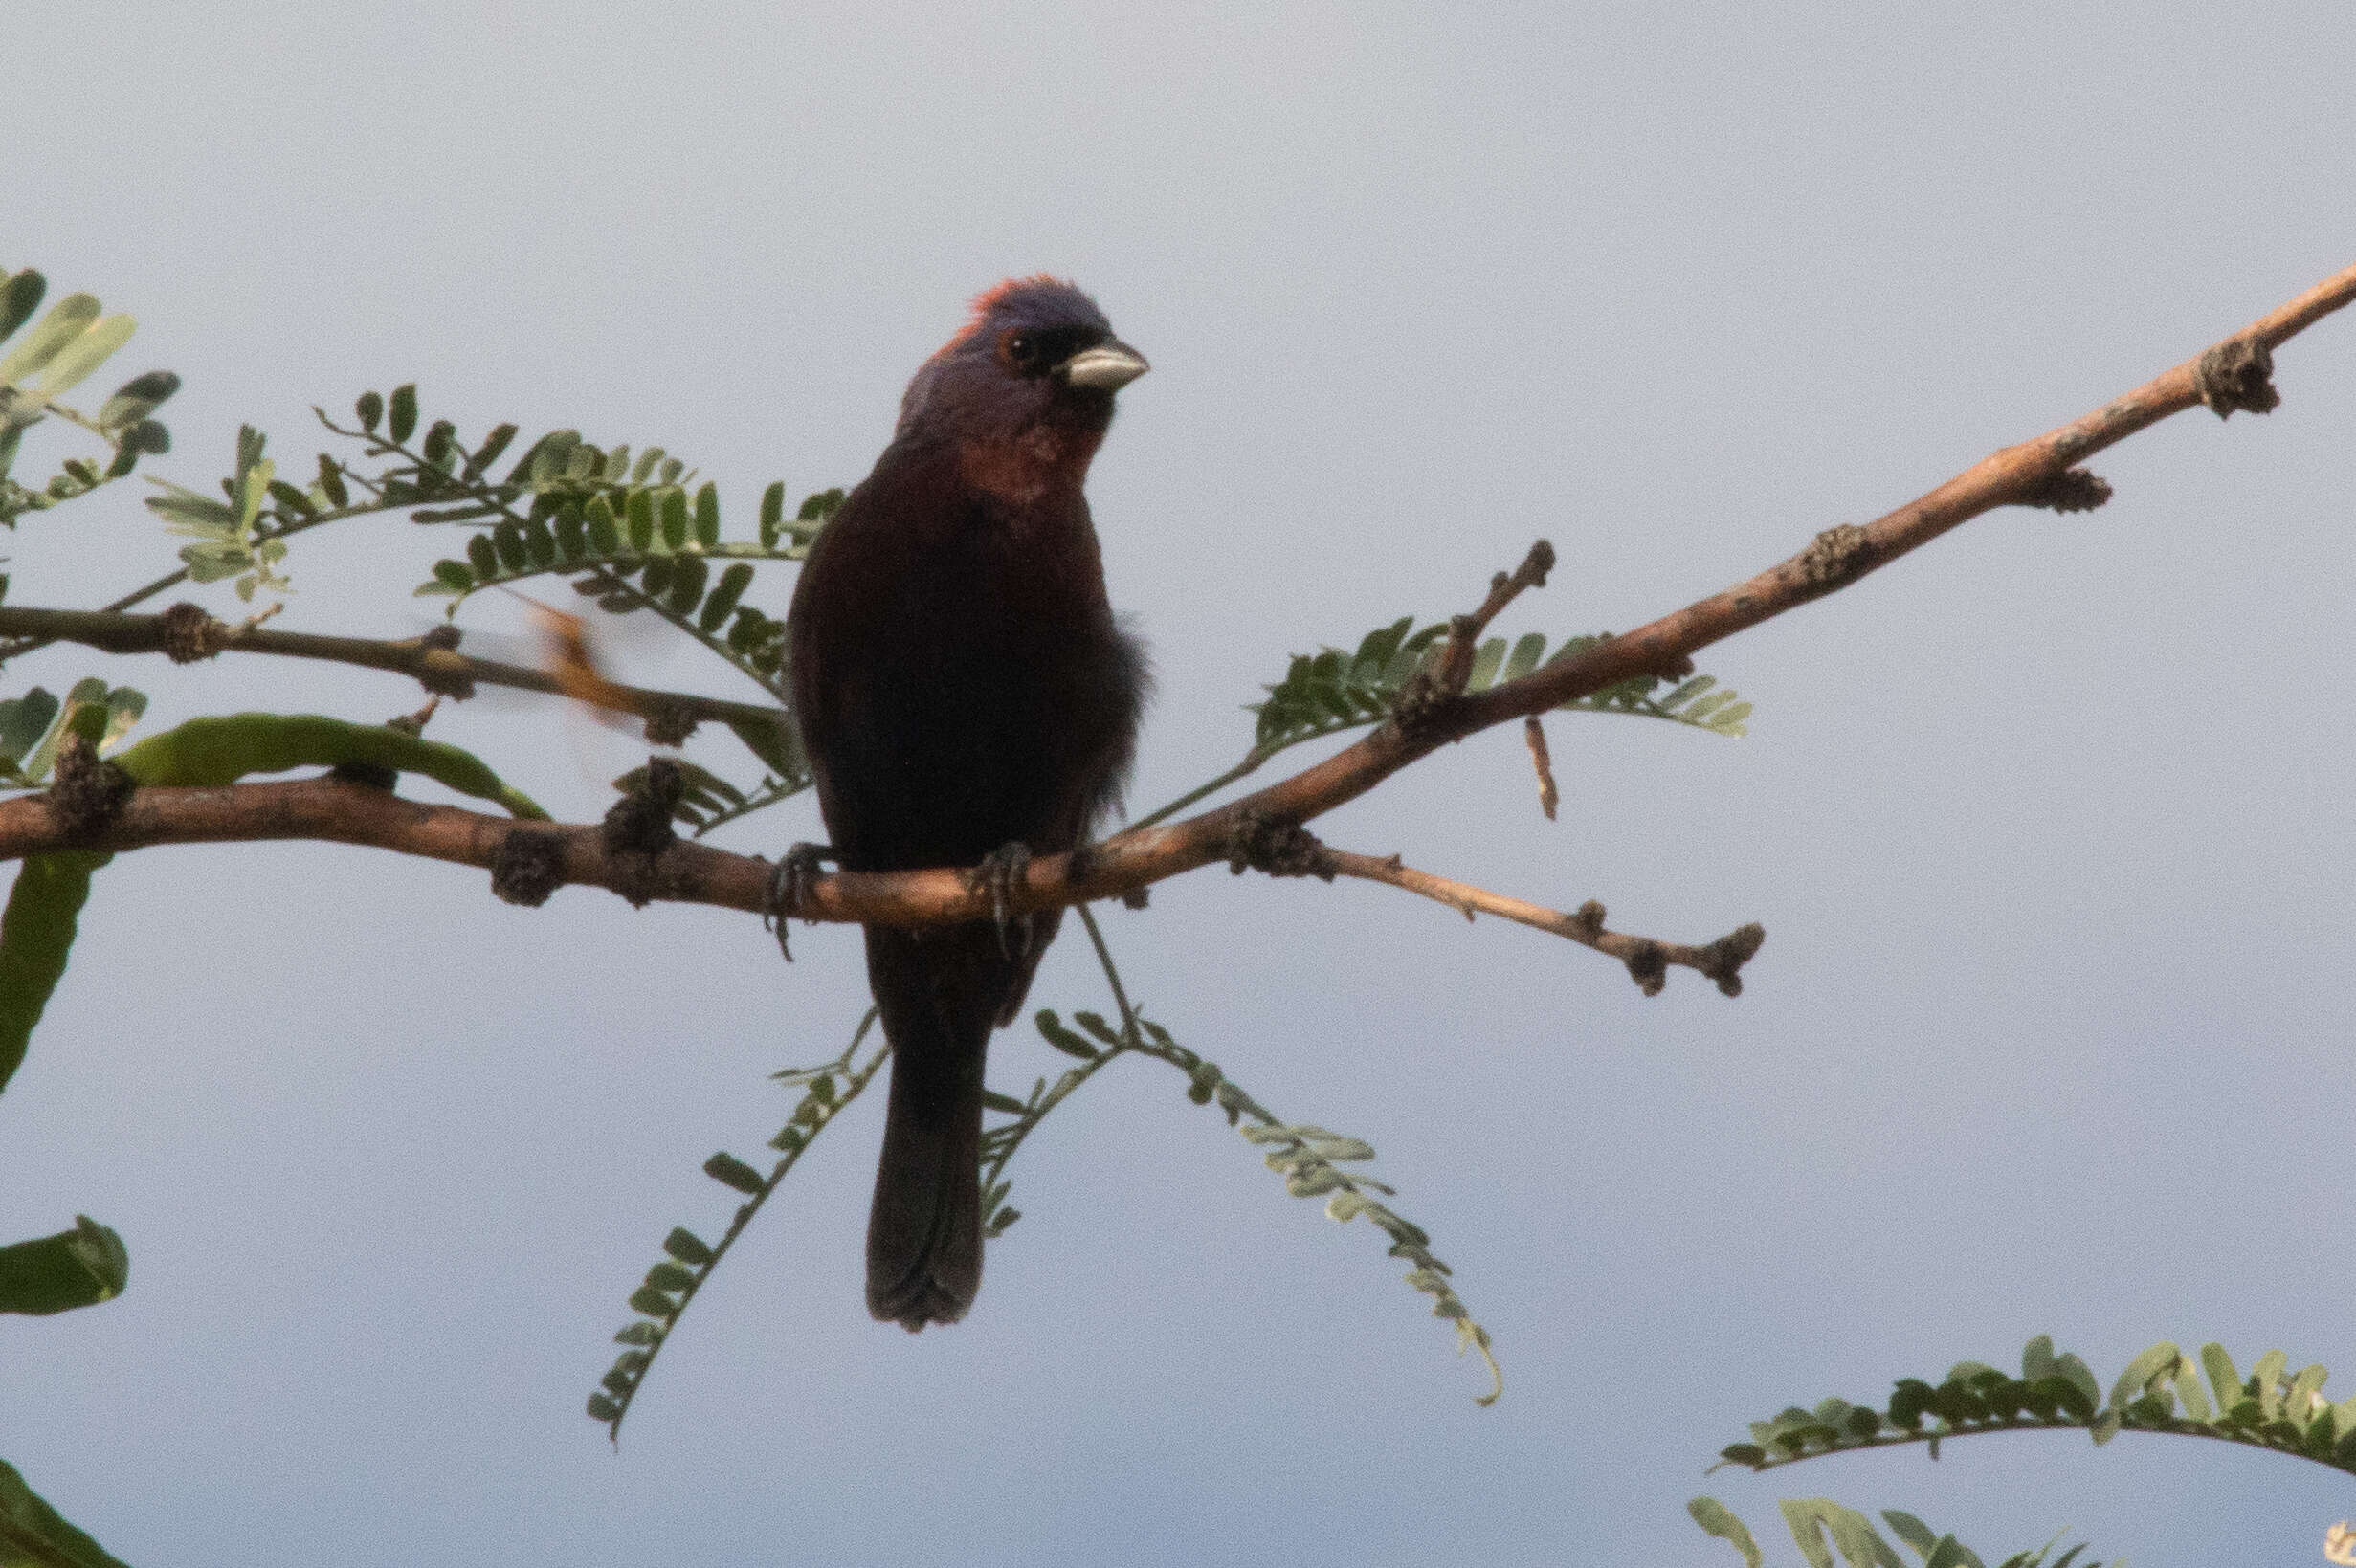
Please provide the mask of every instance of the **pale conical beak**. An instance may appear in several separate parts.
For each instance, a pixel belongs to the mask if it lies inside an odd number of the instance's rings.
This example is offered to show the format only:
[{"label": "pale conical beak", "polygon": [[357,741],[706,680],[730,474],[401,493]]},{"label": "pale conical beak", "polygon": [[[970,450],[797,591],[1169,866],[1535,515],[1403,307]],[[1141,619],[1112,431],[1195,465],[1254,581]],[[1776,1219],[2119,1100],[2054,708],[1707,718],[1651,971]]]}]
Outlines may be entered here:
[{"label": "pale conical beak", "polygon": [[1115,391],[1145,373],[1150,367],[1147,361],[1134,350],[1117,341],[1109,341],[1078,352],[1057,368],[1057,374],[1070,386]]}]

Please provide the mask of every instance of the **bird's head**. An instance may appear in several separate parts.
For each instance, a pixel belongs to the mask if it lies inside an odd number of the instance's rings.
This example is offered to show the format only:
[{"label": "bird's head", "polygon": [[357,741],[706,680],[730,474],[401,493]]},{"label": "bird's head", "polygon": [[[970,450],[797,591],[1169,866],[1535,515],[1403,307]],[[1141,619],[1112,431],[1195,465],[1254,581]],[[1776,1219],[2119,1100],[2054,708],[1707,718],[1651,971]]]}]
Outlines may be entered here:
[{"label": "bird's head", "polygon": [[1042,275],[1003,282],[976,298],[967,325],[920,369],[903,397],[899,427],[900,437],[934,435],[990,445],[1025,443],[1046,434],[1073,438],[1058,441],[1065,461],[1082,471],[1112,416],[1115,392],[1149,369],[1145,359],[1116,338],[1108,320],[1090,298],[1070,283]]}]

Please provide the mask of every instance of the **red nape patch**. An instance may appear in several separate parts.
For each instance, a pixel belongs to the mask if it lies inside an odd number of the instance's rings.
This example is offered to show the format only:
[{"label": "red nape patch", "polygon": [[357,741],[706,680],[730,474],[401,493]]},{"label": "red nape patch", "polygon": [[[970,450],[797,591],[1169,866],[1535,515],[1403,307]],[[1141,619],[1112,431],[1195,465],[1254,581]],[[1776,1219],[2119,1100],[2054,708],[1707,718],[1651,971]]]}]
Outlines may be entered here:
[{"label": "red nape patch", "polygon": [[945,353],[969,341],[995,308],[1010,296],[1034,288],[1055,288],[1080,292],[1071,280],[1042,272],[1026,277],[1009,277],[978,294],[970,302],[967,320],[940,352]]}]

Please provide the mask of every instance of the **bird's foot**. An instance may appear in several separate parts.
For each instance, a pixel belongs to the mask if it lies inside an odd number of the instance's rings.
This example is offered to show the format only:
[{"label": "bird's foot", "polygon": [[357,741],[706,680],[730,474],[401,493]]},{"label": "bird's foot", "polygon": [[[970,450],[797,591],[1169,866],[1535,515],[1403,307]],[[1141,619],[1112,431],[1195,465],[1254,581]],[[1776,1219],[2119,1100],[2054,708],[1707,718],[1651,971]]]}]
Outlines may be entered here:
[{"label": "bird's foot", "polygon": [[1033,855],[1027,844],[1011,840],[966,873],[968,887],[989,893],[1002,954],[1011,961],[1029,956],[1033,935],[1033,922],[1031,915],[1010,913],[1013,893],[1025,880]]},{"label": "bird's foot", "polygon": [[834,855],[827,847],[805,842],[792,845],[774,868],[767,887],[767,903],[763,913],[764,926],[773,926],[781,954],[789,963],[792,961],[788,939],[789,918],[800,914],[811,884],[820,874],[821,864]]}]

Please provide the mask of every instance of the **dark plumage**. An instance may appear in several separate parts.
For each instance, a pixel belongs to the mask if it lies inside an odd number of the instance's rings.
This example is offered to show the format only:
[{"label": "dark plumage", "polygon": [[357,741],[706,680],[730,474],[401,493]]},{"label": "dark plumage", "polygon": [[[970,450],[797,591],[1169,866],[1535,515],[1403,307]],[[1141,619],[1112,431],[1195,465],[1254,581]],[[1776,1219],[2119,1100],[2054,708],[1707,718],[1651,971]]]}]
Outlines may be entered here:
[{"label": "dark plumage", "polygon": [[[1075,849],[1117,798],[1130,764],[1146,677],[1143,650],[1115,624],[1082,482],[1113,413],[1115,391],[1147,368],[1078,288],[1044,276],[1004,283],[977,299],[970,323],[919,370],[905,392],[895,438],[815,541],[798,581],[788,624],[793,698],[832,846],[844,870],[881,871],[980,864],[1012,845],[1044,854]],[[978,1171],[982,1084],[989,1033],[1013,1019],[1061,912],[1003,933],[988,923],[923,931],[866,927],[869,979],[894,1055],[887,1119],[869,1227],[867,1299],[874,1315],[912,1329],[960,1318],[976,1294],[981,1268]]]}]

